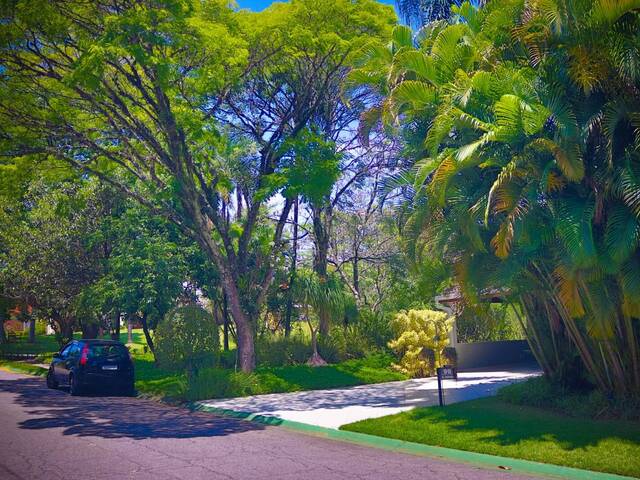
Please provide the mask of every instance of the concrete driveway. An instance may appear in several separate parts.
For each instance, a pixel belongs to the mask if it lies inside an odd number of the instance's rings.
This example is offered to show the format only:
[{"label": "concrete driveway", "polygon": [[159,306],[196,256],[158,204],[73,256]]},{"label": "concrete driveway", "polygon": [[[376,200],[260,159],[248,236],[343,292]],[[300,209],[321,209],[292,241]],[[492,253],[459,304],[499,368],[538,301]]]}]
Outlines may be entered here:
[{"label": "concrete driveway", "polygon": [[[429,378],[360,386],[350,388],[263,395],[225,400],[213,400],[198,402],[205,406],[238,411],[274,417],[329,428],[338,428],[342,425],[365,419],[379,417],[405,411],[418,406],[430,406],[438,404],[437,379]],[[514,365],[497,368],[490,368],[459,373],[458,380],[444,380],[445,403],[454,403],[494,395],[503,386],[540,374],[538,366],[526,365]]]}]

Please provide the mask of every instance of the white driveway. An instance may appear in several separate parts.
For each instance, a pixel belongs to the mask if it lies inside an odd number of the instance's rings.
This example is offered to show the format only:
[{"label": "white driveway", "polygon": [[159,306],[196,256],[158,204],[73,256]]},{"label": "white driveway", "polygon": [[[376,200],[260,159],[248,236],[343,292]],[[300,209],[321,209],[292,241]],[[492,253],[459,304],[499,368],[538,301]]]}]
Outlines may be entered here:
[{"label": "white driveway", "polygon": [[[291,393],[261,395],[232,399],[203,401],[198,403],[212,407],[275,417],[298,422],[330,428],[337,428],[342,425],[365,419],[379,417],[408,410],[417,406],[429,406],[438,404],[437,378],[428,378],[368,385],[340,389],[320,390]],[[502,368],[489,368],[478,371],[460,372],[457,380],[445,380],[443,386],[445,390],[445,404],[454,403],[494,395],[503,386],[540,374],[539,370],[529,366],[510,366]]]}]

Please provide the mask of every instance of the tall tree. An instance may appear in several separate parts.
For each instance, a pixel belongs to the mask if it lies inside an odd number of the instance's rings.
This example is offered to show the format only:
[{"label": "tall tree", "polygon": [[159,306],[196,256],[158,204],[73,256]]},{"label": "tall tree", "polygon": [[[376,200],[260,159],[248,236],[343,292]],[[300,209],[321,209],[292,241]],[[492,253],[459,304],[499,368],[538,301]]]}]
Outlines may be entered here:
[{"label": "tall tree", "polygon": [[[413,255],[427,254],[443,258],[470,303],[477,302],[485,289],[501,291],[519,314],[531,345],[547,375],[563,381],[588,380],[607,393],[636,396],[640,393],[638,257],[640,253],[637,200],[640,196],[637,116],[639,79],[637,32],[640,17],[637,2],[570,0],[530,2],[490,2],[479,10],[466,1],[454,11],[463,21],[449,25],[435,25],[424,33],[419,45],[380,53],[369,66],[384,75],[385,117],[403,130],[424,132],[419,141],[412,185],[416,195],[407,232],[414,231]],[[407,37],[400,30],[393,38]]]},{"label": "tall tree", "polygon": [[[0,93],[2,148],[6,155],[51,155],[109,183],[147,207],[152,212],[170,219],[198,244],[218,270],[237,333],[240,368],[250,372],[255,366],[254,337],[254,312],[260,309],[273,275],[273,262],[282,249],[282,232],[292,204],[290,197],[280,205],[269,241],[260,226],[266,220],[266,201],[283,187],[283,182],[273,182],[273,174],[280,171],[281,144],[305,128],[335,76],[370,35],[384,35],[394,21],[391,9],[371,0],[347,1],[301,1],[275,5],[262,14],[234,13],[224,0],[203,2],[172,0],[133,2],[108,1],[96,3],[80,1],[59,2],[15,0],[2,5],[0,60],[3,65]],[[225,214],[235,190],[241,190],[235,208],[244,208],[239,222]],[[257,146],[237,157],[232,147],[239,138],[249,139]],[[222,122],[231,125],[230,137],[222,135],[218,126]]]},{"label": "tall tree", "polygon": [[7,294],[22,301],[25,311],[32,307],[42,316],[51,319],[54,327],[62,340],[69,340],[75,327],[88,328],[87,319],[78,319],[77,312],[78,302],[84,288],[100,276],[103,251],[89,241],[104,214],[105,204],[101,195],[101,188],[94,182],[48,182],[36,177],[20,199],[0,197],[0,242],[2,246],[0,275]]},{"label": "tall tree", "polygon": [[418,28],[433,21],[448,19],[451,15],[451,6],[460,3],[455,0],[396,0],[396,4],[401,17],[406,24]]}]

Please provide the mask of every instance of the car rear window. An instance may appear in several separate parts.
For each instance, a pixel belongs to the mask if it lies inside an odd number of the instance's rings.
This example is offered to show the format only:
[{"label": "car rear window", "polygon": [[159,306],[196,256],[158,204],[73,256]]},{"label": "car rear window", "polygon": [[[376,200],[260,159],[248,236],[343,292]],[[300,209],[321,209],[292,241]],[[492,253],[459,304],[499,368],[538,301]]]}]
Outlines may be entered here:
[{"label": "car rear window", "polygon": [[128,350],[122,345],[98,344],[96,345],[91,345],[89,349],[89,356],[93,358],[101,358],[124,359],[128,359],[129,355]]}]

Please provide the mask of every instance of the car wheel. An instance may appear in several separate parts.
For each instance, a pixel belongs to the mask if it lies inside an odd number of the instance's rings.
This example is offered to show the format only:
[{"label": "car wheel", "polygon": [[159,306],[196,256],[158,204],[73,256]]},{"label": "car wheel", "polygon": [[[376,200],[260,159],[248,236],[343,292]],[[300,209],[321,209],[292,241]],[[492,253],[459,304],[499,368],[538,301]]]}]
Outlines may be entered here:
[{"label": "car wheel", "polygon": [[54,367],[50,367],[48,372],[46,376],[46,384],[48,388],[53,389],[57,389],[58,387],[58,383],[55,379],[53,368]]},{"label": "car wheel", "polygon": [[70,393],[72,396],[76,396],[81,394],[82,392],[76,376],[72,373],[71,373],[69,377]]},{"label": "car wheel", "polygon": [[127,386],[122,389],[122,395],[129,397],[134,397],[136,394],[135,388],[134,384],[130,384],[132,385]]}]

